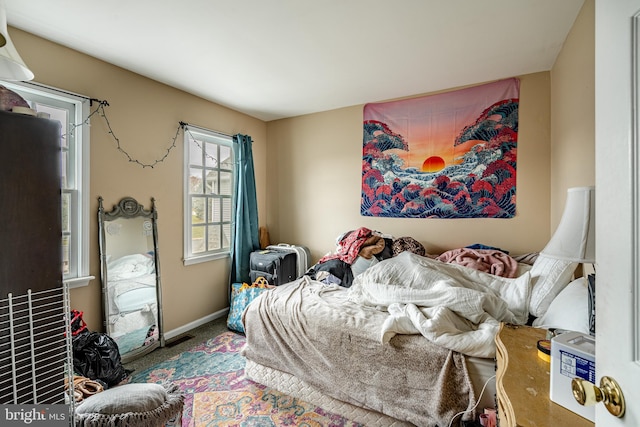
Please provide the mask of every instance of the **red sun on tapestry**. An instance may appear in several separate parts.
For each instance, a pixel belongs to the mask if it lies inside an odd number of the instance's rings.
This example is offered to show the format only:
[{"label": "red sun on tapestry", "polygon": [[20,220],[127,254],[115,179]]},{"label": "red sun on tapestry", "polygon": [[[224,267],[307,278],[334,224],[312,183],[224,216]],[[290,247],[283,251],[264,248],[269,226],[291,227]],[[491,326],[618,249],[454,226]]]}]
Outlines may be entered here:
[{"label": "red sun on tapestry", "polygon": [[431,156],[424,161],[422,167],[422,172],[437,172],[443,169],[445,165],[444,161],[441,157],[437,156]]}]

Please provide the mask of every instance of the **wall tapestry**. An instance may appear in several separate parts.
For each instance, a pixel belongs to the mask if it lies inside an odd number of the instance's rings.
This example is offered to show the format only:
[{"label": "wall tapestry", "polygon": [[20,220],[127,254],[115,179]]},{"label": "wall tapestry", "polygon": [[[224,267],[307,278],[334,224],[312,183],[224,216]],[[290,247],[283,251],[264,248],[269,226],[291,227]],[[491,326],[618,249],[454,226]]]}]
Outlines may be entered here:
[{"label": "wall tapestry", "polygon": [[365,104],[363,126],[364,133],[363,148],[361,212],[363,216],[418,218],[510,218],[515,215],[516,197],[516,159],[518,126],[519,80],[514,78],[446,93],[398,101]]}]

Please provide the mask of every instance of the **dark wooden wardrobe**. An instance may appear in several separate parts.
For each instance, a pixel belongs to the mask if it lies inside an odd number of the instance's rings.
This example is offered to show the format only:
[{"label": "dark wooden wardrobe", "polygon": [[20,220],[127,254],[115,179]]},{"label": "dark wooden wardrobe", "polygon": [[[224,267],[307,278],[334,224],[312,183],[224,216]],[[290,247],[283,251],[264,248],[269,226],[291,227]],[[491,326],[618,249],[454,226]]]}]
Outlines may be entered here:
[{"label": "dark wooden wardrobe", "polygon": [[64,403],[64,379],[68,352],[64,319],[68,312],[66,295],[62,286],[61,213],[61,167],[59,122],[16,113],[0,111],[0,404]]}]

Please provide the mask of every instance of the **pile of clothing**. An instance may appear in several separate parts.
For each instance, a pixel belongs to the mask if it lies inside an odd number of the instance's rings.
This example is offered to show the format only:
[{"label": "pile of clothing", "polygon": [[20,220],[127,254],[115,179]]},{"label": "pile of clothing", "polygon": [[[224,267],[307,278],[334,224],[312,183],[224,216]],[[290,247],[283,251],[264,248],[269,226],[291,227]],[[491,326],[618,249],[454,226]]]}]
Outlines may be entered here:
[{"label": "pile of clothing", "polygon": [[424,247],[421,243],[410,237],[402,237],[397,239],[377,231],[373,231],[365,227],[361,227],[342,234],[336,241],[336,250],[332,253],[326,255],[319,260],[317,264],[310,268],[306,273],[310,278],[328,284],[337,284],[344,287],[350,287],[355,277],[377,262],[390,258],[404,251],[409,251],[424,256],[426,252]]},{"label": "pile of clothing", "polygon": [[467,267],[499,276],[510,278],[516,277],[518,273],[518,262],[532,264],[537,253],[514,257],[510,256],[508,251],[499,248],[476,243],[463,248],[453,249],[438,255],[427,254],[425,247],[412,237],[403,237],[397,238],[363,227],[343,233],[337,238],[335,251],[324,256],[306,272],[310,278],[328,284],[337,284],[344,287],[350,287],[354,279],[368,268],[380,261],[396,256],[405,251],[435,259],[447,263],[457,264]]}]

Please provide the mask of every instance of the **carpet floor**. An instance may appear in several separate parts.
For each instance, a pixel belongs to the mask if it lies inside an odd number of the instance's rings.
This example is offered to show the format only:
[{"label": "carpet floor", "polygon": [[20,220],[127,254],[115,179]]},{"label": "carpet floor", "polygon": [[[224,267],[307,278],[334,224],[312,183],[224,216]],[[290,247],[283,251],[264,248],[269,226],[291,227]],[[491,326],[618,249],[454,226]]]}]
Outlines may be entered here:
[{"label": "carpet floor", "polygon": [[144,368],[137,367],[131,378],[131,382],[161,383],[167,381],[177,384],[186,396],[182,419],[182,427],[219,426],[265,427],[278,426],[333,427],[358,427],[362,425],[299,399],[291,397],[245,378],[244,373],[245,359],[239,353],[245,342],[245,336],[228,331],[223,331],[216,336],[151,366]]}]

